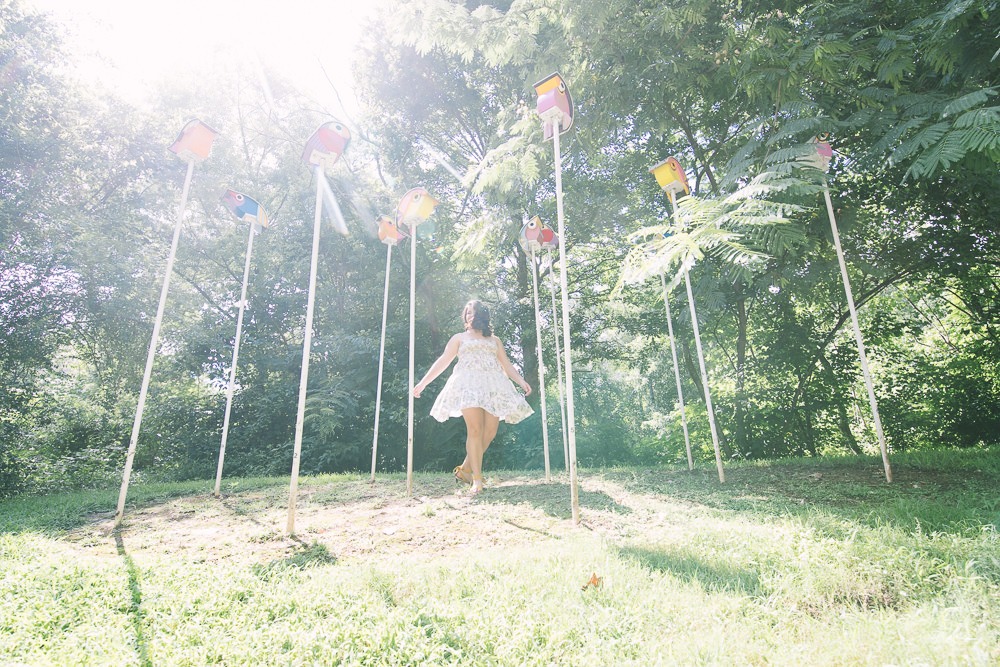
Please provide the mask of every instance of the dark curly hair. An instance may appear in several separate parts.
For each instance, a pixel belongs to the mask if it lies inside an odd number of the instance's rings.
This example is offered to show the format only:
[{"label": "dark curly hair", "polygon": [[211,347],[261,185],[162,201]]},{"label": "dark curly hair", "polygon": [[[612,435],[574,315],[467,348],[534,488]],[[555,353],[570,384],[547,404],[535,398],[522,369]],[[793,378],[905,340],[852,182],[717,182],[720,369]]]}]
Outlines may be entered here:
[{"label": "dark curly hair", "polygon": [[484,337],[491,337],[493,334],[490,322],[490,313],[488,308],[485,304],[478,300],[470,300],[463,309],[463,316],[466,311],[471,309],[473,316],[470,328],[480,331]]}]

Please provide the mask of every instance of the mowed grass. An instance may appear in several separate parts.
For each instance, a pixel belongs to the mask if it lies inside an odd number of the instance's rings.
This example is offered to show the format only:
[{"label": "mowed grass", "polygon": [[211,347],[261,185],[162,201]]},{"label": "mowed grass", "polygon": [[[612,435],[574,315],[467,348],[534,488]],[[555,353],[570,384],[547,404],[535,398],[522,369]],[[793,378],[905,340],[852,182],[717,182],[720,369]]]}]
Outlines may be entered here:
[{"label": "mowed grass", "polygon": [[895,481],[887,485],[877,459],[848,458],[728,465],[726,484],[719,484],[713,467],[585,470],[580,473],[581,523],[572,522],[566,478],[557,474],[549,484],[539,472],[495,472],[484,495],[464,496],[447,474],[417,474],[411,498],[402,475],[312,477],[301,480],[295,535],[286,536],[288,479],[226,480],[224,499],[210,497],[211,482],[137,486],[130,491],[126,520],[119,531],[111,529],[117,490],[25,498],[0,503],[0,665],[38,665],[998,665],[1000,657],[1000,455],[983,450],[894,456]]}]

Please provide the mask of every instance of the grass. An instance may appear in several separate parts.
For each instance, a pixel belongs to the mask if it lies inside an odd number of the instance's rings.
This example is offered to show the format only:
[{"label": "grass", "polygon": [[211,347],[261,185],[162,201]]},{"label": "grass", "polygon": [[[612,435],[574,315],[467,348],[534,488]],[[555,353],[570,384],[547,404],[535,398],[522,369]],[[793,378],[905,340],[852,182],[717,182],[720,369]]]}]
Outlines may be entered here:
[{"label": "grass", "polygon": [[[373,485],[361,474],[302,478],[294,535],[286,537],[288,479],[225,480],[223,500],[211,497],[211,482],[140,486],[131,490],[123,528],[111,529],[118,490],[20,498],[0,504],[0,665],[658,665],[994,665],[1000,663],[1000,464],[995,451],[972,451],[894,456],[895,482],[885,484],[878,460],[862,458],[799,460],[727,466],[727,484],[719,485],[712,469],[606,469],[580,472],[581,524],[572,523],[565,478],[546,483],[538,472],[495,472],[485,493],[473,499],[461,493],[448,474],[416,474],[411,498],[400,475],[382,475]],[[585,585],[596,574],[601,586]]]}]

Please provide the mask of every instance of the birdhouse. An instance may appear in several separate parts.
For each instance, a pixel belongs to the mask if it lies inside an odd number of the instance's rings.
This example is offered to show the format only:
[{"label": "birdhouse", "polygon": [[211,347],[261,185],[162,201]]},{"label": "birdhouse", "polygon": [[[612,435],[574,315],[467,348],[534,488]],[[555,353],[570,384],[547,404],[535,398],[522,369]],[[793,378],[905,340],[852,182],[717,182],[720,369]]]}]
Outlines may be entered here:
[{"label": "birdhouse", "polygon": [[423,224],[432,213],[439,202],[422,187],[410,189],[400,200],[397,210],[396,225],[404,225],[410,228],[411,232],[419,225]]},{"label": "birdhouse", "polygon": [[181,159],[187,162],[201,162],[209,156],[214,141],[219,133],[196,118],[186,124],[169,150],[175,153]]},{"label": "birdhouse", "polygon": [[557,236],[553,230],[542,222],[539,216],[535,216],[522,226],[519,236],[519,243],[526,254],[533,250],[537,253],[546,248],[550,249],[558,246]]},{"label": "birdhouse", "polygon": [[385,215],[381,215],[378,220],[378,227],[377,232],[379,240],[383,243],[389,246],[396,246],[401,239],[406,236],[393,220]]},{"label": "birdhouse", "polygon": [[265,228],[269,225],[268,217],[262,206],[254,199],[248,196],[233,190],[228,190],[221,198],[223,205],[234,215],[242,221],[247,221]]},{"label": "birdhouse", "polygon": [[833,152],[831,145],[826,141],[830,135],[825,133],[809,140],[815,150],[808,154],[803,161],[806,165],[827,172],[832,159]]},{"label": "birdhouse", "polygon": [[543,126],[545,139],[552,138],[554,126],[558,125],[560,135],[571,129],[573,119],[573,106],[572,99],[567,86],[557,71],[533,85],[538,96],[536,108],[536,112],[543,121]]},{"label": "birdhouse", "polygon": [[310,137],[306,143],[302,158],[306,164],[323,168],[332,167],[337,161],[344,151],[351,138],[351,134],[348,128],[338,121],[330,121],[320,126]]},{"label": "birdhouse", "polygon": [[670,157],[649,169],[649,172],[653,174],[661,188],[666,192],[678,195],[682,193],[686,194],[690,194],[690,190],[684,169],[675,157]]}]

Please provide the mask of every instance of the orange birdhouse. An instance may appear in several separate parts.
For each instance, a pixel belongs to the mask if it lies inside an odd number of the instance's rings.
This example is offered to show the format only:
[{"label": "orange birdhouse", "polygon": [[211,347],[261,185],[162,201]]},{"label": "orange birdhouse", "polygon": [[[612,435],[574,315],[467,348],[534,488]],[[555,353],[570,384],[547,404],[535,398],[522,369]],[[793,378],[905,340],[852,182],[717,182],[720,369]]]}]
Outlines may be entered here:
[{"label": "orange birdhouse", "polygon": [[175,141],[169,148],[174,153],[181,159],[188,162],[199,162],[209,157],[214,140],[219,135],[216,131],[197,119],[193,119],[186,124]]},{"label": "orange birdhouse", "polygon": [[379,240],[386,245],[393,246],[397,245],[400,240],[406,236],[406,235],[395,223],[392,219],[385,215],[381,215],[378,220],[378,227],[377,232]]}]

